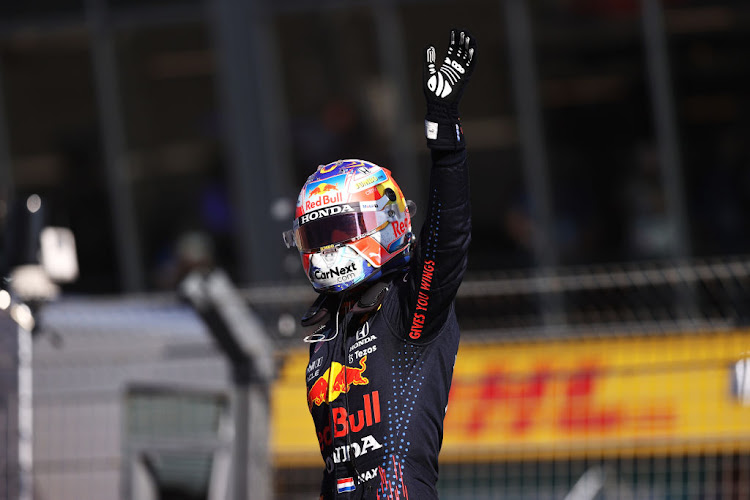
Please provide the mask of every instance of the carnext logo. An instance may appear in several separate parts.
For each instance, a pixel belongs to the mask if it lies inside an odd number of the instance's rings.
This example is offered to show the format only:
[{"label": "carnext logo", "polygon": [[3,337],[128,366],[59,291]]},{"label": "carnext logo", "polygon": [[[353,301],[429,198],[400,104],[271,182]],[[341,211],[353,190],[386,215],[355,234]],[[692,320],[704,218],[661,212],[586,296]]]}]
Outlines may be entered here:
[{"label": "carnext logo", "polygon": [[343,267],[330,269],[327,271],[322,271],[319,269],[315,269],[314,274],[315,278],[319,280],[326,280],[334,277],[344,276],[353,273],[357,270],[356,264],[353,262],[347,266]]}]

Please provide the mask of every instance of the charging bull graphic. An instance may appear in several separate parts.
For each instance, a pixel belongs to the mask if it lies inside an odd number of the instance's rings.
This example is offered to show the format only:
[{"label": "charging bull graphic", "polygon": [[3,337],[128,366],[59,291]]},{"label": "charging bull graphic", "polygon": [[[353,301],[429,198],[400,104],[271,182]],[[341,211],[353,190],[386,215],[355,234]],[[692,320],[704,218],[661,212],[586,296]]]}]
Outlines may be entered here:
[{"label": "charging bull graphic", "polygon": [[352,385],[367,385],[370,381],[363,374],[366,368],[367,355],[359,361],[360,368],[357,368],[343,365],[337,362],[332,362],[331,366],[314,382],[308,393],[308,402],[310,410],[315,405],[319,406],[324,403],[329,403],[335,400],[342,393],[346,393]]},{"label": "charging bull graphic", "polygon": [[338,191],[338,188],[334,185],[323,182],[323,183],[318,184],[315,188],[310,191],[310,196],[318,196],[322,195],[331,191]]}]

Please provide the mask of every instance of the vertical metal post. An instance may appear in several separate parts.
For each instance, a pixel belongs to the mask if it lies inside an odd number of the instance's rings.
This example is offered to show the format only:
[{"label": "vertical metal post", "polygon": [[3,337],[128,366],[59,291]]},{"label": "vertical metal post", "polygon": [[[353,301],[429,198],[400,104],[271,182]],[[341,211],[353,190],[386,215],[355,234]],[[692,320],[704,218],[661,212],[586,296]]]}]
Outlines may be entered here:
[{"label": "vertical metal post", "polygon": [[250,479],[247,474],[253,470],[249,468],[249,457],[251,445],[250,432],[254,423],[249,420],[251,411],[249,399],[249,386],[245,383],[236,383],[234,389],[234,409],[235,431],[233,453],[233,468],[230,487],[232,500],[244,500],[250,498]]},{"label": "vertical metal post", "polygon": [[105,0],[86,0],[86,10],[90,33],[90,44],[96,87],[100,132],[103,145],[108,193],[112,211],[114,236],[120,277],[123,290],[129,292],[143,290],[144,282],[139,241],[135,220],[130,181],[128,177],[128,165],[123,115],[120,100],[113,34],[107,20],[107,8]]},{"label": "vertical metal post", "polygon": [[[275,197],[291,189],[296,199],[299,187],[293,177],[292,170],[291,137],[290,139],[288,112],[283,94],[283,80],[280,64],[282,60],[277,43],[277,38],[273,26],[273,19],[268,7],[263,4],[263,9],[255,19],[256,23],[253,30],[254,41],[252,46],[256,48],[259,67],[264,70],[254,72],[257,79],[258,89],[257,98],[260,110],[261,130],[265,147],[266,165],[270,181],[271,192]],[[293,211],[288,220],[283,220],[284,231],[291,226]]]},{"label": "vertical metal post", "polygon": [[539,267],[555,267],[558,263],[558,253],[554,235],[545,140],[542,124],[541,110],[538,98],[538,81],[535,66],[528,6],[524,0],[505,0],[507,38],[510,52],[510,66],[517,108],[517,116],[526,185],[530,192],[530,210],[533,220],[537,225],[533,234],[534,254]]},{"label": "vertical metal post", "polygon": [[30,500],[34,499],[33,478],[33,394],[32,367],[33,345],[31,332],[18,325],[17,329],[18,361],[18,461],[20,474],[18,500]]},{"label": "vertical metal post", "polygon": [[[529,12],[526,0],[504,0],[507,36],[509,47],[510,70],[514,88],[525,181],[530,197],[529,208],[533,223],[533,246],[538,275],[547,273],[547,277],[554,277],[555,268],[559,263],[558,248],[554,232],[546,143],[542,123],[542,113],[538,98],[538,78],[536,73]],[[544,294],[539,298],[543,321],[548,326],[555,321],[554,316],[561,317],[563,310],[561,297]],[[563,320],[556,321],[562,326]]]},{"label": "vertical metal post", "polygon": [[270,471],[269,459],[270,455],[269,447],[270,423],[269,415],[270,401],[267,384],[256,382],[239,382],[235,388],[235,417],[236,427],[234,441],[238,444],[234,449],[235,472],[232,480],[233,500],[271,500],[274,496],[269,475]]},{"label": "vertical metal post", "polygon": [[408,78],[405,44],[402,25],[398,17],[396,2],[392,0],[375,0],[371,2],[376,29],[380,64],[386,78],[395,85],[397,99],[395,105],[395,123],[390,127],[388,141],[394,174],[406,196],[416,202],[419,208],[426,198],[421,185],[418,181],[419,177],[417,155],[412,135],[404,132],[412,130],[413,113],[408,90],[411,85]]},{"label": "vertical metal post", "polygon": [[643,32],[646,54],[648,73],[654,116],[658,152],[669,219],[674,222],[675,234],[672,243],[672,256],[677,259],[689,257],[692,253],[684,190],[682,165],[675,114],[667,48],[667,42],[663,16],[663,10],[660,0],[642,0]]},{"label": "vertical metal post", "polygon": [[[684,187],[682,165],[675,113],[663,10],[661,0],[642,0],[642,10],[643,32],[651,97],[654,116],[658,154],[667,213],[674,229],[674,233],[671,242],[671,255],[681,267],[688,265],[686,259],[692,255]],[[697,309],[695,283],[689,283],[676,291],[674,304],[690,317],[702,316]]]},{"label": "vertical metal post", "polygon": [[224,272],[216,270],[204,277],[198,273],[192,273],[181,283],[180,290],[183,297],[190,302],[206,323],[214,339],[231,364],[235,390],[233,399],[235,433],[233,451],[233,470],[230,497],[235,500],[272,500],[273,490],[270,472],[270,385],[274,375],[273,348],[261,322],[250,310]]},{"label": "vertical metal post", "polygon": [[217,81],[223,122],[223,132],[230,186],[235,209],[235,229],[239,259],[239,282],[278,280],[281,272],[283,252],[273,250],[283,230],[288,229],[290,219],[286,221],[273,220],[270,208],[276,200],[289,169],[284,146],[278,144],[279,138],[285,135],[283,122],[277,113],[280,101],[276,95],[281,81],[275,76],[277,60],[273,55],[275,51],[274,37],[270,35],[268,11],[260,0],[213,0],[213,34],[218,65]]},{"label": "vertical metal post", "polygon": [[18,337],[17,332],[19,328],[6,311],[0,305],[0,500],[16,500],[20,498],[19,490],[21,477],[19,464],[18,399]]},{"label": "vertical metal post", "polygon": [[0,311],[0,352],[0,419],[0,431],[4,431],[4,435],[0,437],[0,444],[5,444],[0,450],[0,494],[4,494],[1,498],[9,500],[32,500],[34,496],[33,469],[33,400],[32,365],[33,347],[31,329],[33,329],[33,314],[27,304],[11,301],[6,291]]}]

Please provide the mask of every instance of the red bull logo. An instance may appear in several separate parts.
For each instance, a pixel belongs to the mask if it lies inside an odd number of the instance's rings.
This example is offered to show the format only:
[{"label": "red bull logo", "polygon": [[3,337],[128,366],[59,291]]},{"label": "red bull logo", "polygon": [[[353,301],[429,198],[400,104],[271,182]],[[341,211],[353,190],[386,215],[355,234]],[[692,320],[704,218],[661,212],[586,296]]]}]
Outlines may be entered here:
[{"label": "red bull logo", "polygon": [[310,191],[309,196],[320,196],[331,191],[338,191],[338,188],[334,185],[323,182],[318,184],[314,189]]},{"label": "red bull logo", "polygon": [[326,445],[330,446],[335,438],[343,437],[350,433],[357,433],[363,430],[381,422],[381,412],[379,394],[378,390],[371,393],[363,395],[363,408],[349,413],[346,408],[336,407],[331,410],[332,424],[324,427],[322,431],[318,431],[317,436],[321,451],[323,451]]},{"label": "red bull logo", "polygon": [[310,199],[305,201],[305,210],[310,210],[315,208],[343,202],[343,196],[336,185],[322,182],[309,192],[308,198],[315,198],[314,200]]},{"label": "red bull logo", "polygon": [[341,394],[347,392],[352,385],[366,385],[370,382],[363,374],[366,368],[366,355],[359,362],[360,367],[358,368],[343,365],[337,362],[332,362],[330,367],[314,382],[308,393],[308,402],[310,410],[315,405],[317,406],[334,401]]}]

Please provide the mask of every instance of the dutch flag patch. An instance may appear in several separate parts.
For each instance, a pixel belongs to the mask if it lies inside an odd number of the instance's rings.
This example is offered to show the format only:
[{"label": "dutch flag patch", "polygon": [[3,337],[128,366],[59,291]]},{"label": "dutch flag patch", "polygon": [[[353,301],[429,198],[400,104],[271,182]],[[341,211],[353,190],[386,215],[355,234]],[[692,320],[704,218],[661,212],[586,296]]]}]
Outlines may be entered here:
[{"label": "dutch flag patch", "polygon": [[354,481],[352,477],[347,478],[337,479],[337,493],[341,493],[354,491],[355,489]]}]

